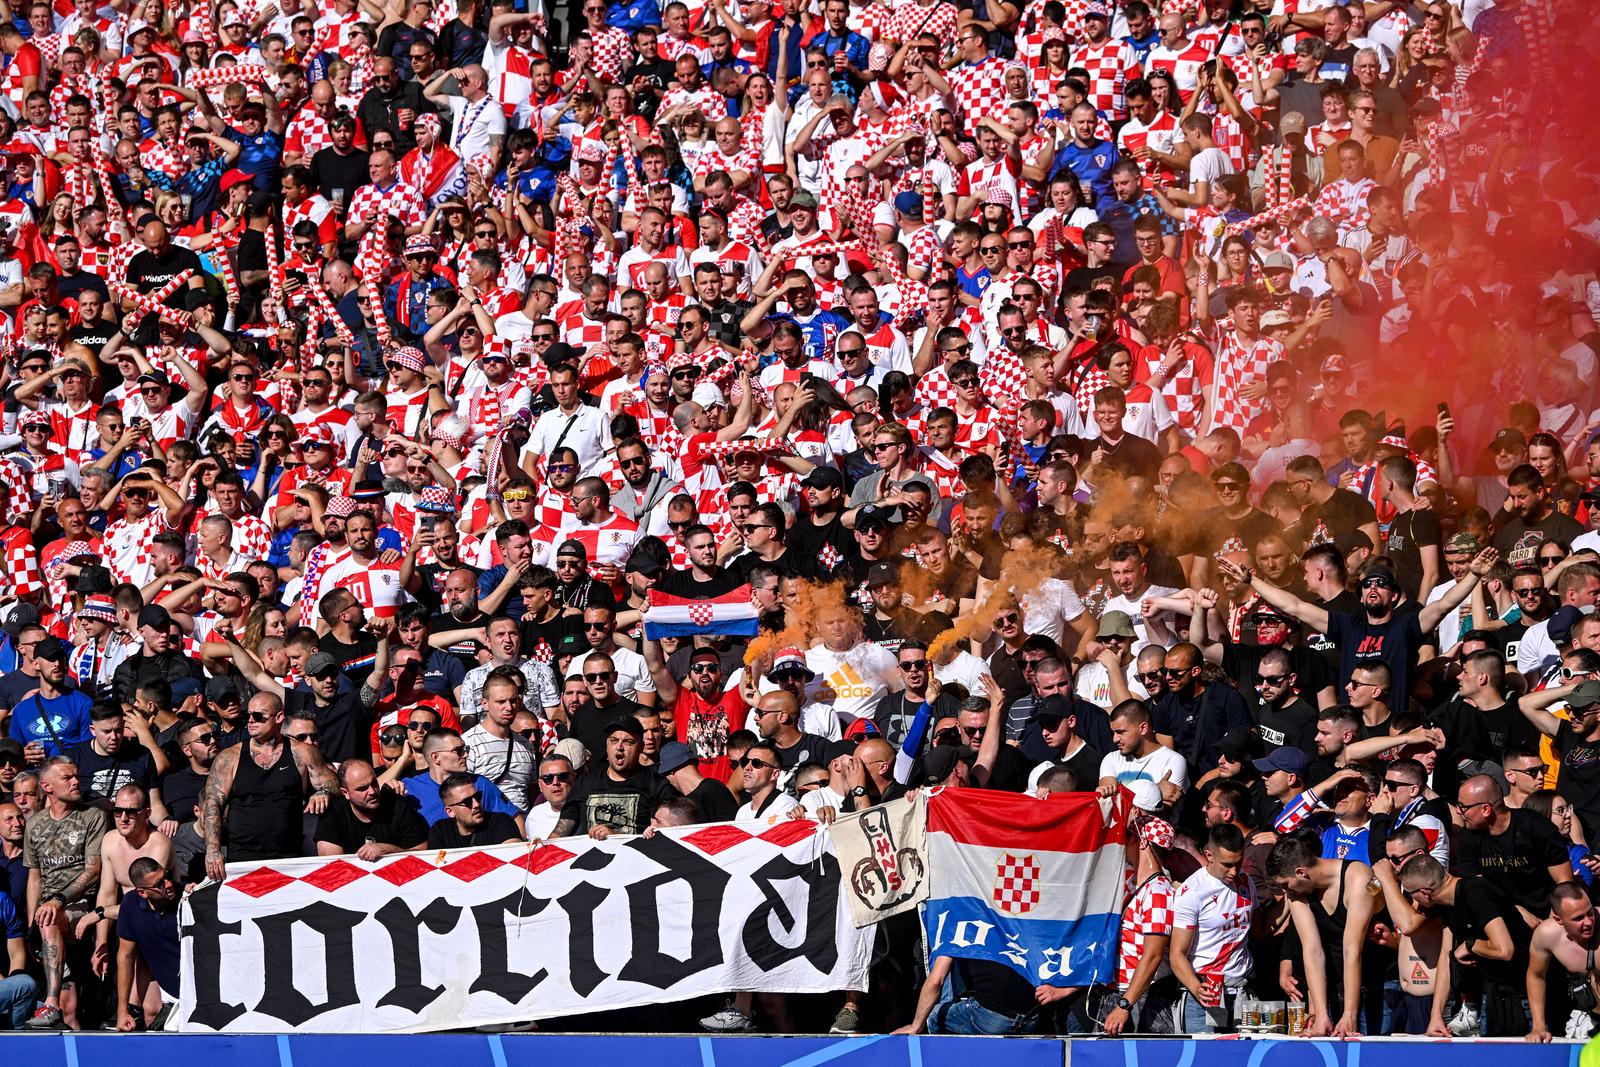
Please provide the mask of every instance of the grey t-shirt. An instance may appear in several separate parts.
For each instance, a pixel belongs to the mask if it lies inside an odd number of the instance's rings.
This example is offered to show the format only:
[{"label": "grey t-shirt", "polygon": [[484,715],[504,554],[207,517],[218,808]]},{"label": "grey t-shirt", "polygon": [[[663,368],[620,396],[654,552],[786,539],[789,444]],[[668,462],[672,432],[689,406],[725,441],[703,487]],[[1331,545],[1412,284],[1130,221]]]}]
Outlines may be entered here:
[{"label": "grey t-shirt", "polygon": [[[61,893],[82,874],[90,857],[99,858],[102,841],[110,826],[105,812],[97,807],[85,807],[70,813],[60,820],[54,819],[47,810],[37,811],[26,820],[24,838],[24,867],[41,870],[43,896]],[[88,900],[98,890],[98,884],[89,886],[77,899]]]}]

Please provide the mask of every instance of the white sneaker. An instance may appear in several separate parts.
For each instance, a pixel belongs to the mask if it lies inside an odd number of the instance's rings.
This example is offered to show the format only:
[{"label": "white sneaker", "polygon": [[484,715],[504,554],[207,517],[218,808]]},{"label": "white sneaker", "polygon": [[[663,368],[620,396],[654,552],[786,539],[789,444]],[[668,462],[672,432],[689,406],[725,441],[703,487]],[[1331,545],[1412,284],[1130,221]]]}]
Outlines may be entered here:
[{"label": "white sneaker", "polygon": [[726,1008],[712,1015],[699,1020],[700,1026],[707,1030],[718,1032],[750,1031],[756,1027],[753,1020],[730,1003]]},{"label": "white sneaker", "polygon": [[1480,1028],[1479,1012],[1475,1004],[1469,1001],[1464,1001],[1455,1016],[1450,1020],[1448,1027],[1452,1034],[1458,1036],[1474,1036],[1478,1035]]}]

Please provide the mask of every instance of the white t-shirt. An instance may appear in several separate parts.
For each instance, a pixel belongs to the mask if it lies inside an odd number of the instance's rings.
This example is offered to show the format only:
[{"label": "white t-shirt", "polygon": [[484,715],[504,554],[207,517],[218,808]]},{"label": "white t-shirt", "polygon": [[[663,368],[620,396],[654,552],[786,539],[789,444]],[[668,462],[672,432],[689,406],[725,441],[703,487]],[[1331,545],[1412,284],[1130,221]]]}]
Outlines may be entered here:
[{"label": "white t-shirt", "polygon": [[474,156],[491,152],[491,137],[504,137],[506,130],[506,116],[503,106],[491,96],[486,96],[476,103],[470,103],[461,97],[451,97],[449,101],[452,119],[450,146],[463,161],[470,161]]},{"label": "white t-shirt", "polygon": [[1192,192],[1199,181],[1204,181],[1213,184],[1221,177],[1233,173],[1233,167],[1227,156],[1220,148],[1212,147],[1205,149],[1193,156],[1189,164],[1190,188]]},{"label": "white t-shirt", "polygon": [[788,792],[779,792],[759,815],[755,813],[752,802],[745,802],[736,813],[734,821],[763,821],[769,823],[783,821],[792,810],[801,807],[801,802]]},{"label": "white t-shirt", "polygon": [[1201,867],[1179,886],[1174,903],[1174,928],[1194,929],[1196,934],[1192,950],[1192,962],[1197,973],[1203,978],[1220,978],[1226,987],[1235,988],[1241,986],[1253,967],[1247,941],[1255,904],[1254,888],[1248,877],[1241,876],[1242,890],[1226,885]]},{"label": "white t-shirt", "polygon": [[1059,645],[1066,630],[1065,623],[1084,615],[1085,607],[1070,581],[1052,577],[1047,579],[1035,590],[1020,597],[1024,620],[1024,629],[1027,634],[1047,636]]},{"label": "white t-shirt", "polygon": [[953,682],[964,686],[970,695],[980,697],[985,695],[980,679],[985,675],[990,673],[989,665],[983,660],[962,649],[951,662],[935,669],[933,673],[942,686]]},{"label": "white t-shirt", "polygon": [[1173,750],[1159,745],[1144,757],[1127,757],[1115,750],[1103,756],[1099,773],[1101,779],[1112,778],[1122,785],[1129,785],[1134,782],[1143,781],[1158,784],[1164,776],[1170,774],[1170,781],[1182,789],[1188,789],[1186,759]]},{"label": "white t-shirt", "polygon": [[1102,614],[1112,611],[1120,611],[1128,614],[1137,635],[1133,651],[1136,656],[1145,647],[1153,643],[1168,648],[1187,638],[1179,636],[1187,631],[1187,618],[1169,610],[1159,612],[1147,619],[1141,611],[1141,600],[1148,598],[1171,596],[1177,592],[1175,588],[1150,585],[1138,598],[1130,598],[1119,593],[1107,599],[1102,608]]},{"label": "white t-shirt", "polygon": [[[1083,666],[1077,673],[1074,683],[1074,689],[1077,695],[1093,704],[1109,710],[1112,703],[1108,669],[1099,661],[1091,661]],[[1130,661],[1125,668],[1126,681],[1132,697],[1145,700],[1150,694],[1136,676],[1136,661]]]},{"label": "white t-shirt", "polygon": [[[656,684],[642,655],[630,649],[619,646],[607,655],[612,659],[616,671],[615,688],[621,696],[636,700],[639,692],[656,693]],[[569,669],[568,678],[582,677],[586,655],[573,656]]]},{"label": "white t-shirt", "polygon": [[836,653],[819,644],[806,651],[807,666],[815,675],[807,691],[808,700],[831,708],[841,724],[846,725],[863,716],[867,716],[885,694],[904,687],[899,681],[896,658],[881,646],[872,642],[864,642],[845,653]]}]

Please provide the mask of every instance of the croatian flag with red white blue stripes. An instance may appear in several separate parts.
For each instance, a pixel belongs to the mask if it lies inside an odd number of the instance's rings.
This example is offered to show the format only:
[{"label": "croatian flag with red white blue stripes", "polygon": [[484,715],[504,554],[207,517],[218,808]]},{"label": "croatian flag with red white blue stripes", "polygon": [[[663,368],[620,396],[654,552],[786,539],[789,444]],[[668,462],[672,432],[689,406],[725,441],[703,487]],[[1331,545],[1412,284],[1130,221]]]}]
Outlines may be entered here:
[{"label": "croatian flag with red white blue stripes", "polygon": [[1091,793],[1057,794],[1046,798],[976,789],[946,788],[930,796],[927,819],[929,897],[922,912],[930,956],[982,959],[1012,967],[1034,984],[1076,986],[1110,982],[1115,975],[1120,915],[1125,888],[1126,826],[1132,795],[1125,790],[1108,800]]},{"label": "croatian flag with red white blue stripes", "polygon": [[649,609],[644,617],[645,639],[678,638],[709,635],[754,637],[758,631],[758,612],[752,600],[750,584],[745,584],[717,597],[704,599],[689,599],[654,590],[649,592]]}]

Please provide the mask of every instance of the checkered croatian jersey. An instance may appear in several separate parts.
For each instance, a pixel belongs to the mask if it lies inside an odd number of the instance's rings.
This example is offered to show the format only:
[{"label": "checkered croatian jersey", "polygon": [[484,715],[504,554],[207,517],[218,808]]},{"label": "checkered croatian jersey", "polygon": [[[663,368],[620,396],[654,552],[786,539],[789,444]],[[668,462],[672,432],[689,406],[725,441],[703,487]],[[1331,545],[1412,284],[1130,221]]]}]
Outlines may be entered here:
[{"label": "checkered croatian jersey", "polygon": [[1083,44],[1072,53],[1071,65],[1085,68],[1090,76],[1088,101],[1101,113],[1114,119],[1127,117],[1124,89],[1128,81],[1138,76],[1140,67],[1137,55],[1131,45],[1121,39],[1108,39],[1098,44]]},{"label": "checkered croatian jersey", "polygon": [[33,598],[45,591],[44,579],[30,533],[19,526],[7,526],[0,534],[0,544],[4,544],[6,572],[0,579],[0,589],[5,595],[20,598]]},{"label": "checkered croatian jersey", "polygon": [[308,103],[291,121],[286,131],[284,145],[284,153],[298,153],[305,162],[322,149],[334,145],[328,119],[322,116],[315,106]]},{"label": "checkered croatian jersey", "polygon": [[142,586],[149,583],[155,576],[149,553],[152,540],[158,534],[170,530],[162,508],[156,507],[141,520],[120,519],[109,525],[102,540],[107,563],[115,580]]},{"label": "checkered croatian jersey", "polygon": [[[1184,434],[1193,437],[1199,433],[1200,414],[1204,409],[1204,400],[1214,374],[1214,364],[1210,350],[1203,345],[1192,341],[1186,341],[1184,347],[1187,358],[1162,385],[1161,392]],[[1164,361],[1164,352],[1156,345],[1146,345],[1138,354],[1138,364],[1135,371],[1137,380],[1147,382],[1153,372]]]},{"label": "checkered croatian jersey", "polygon": [[1005,62],[995,56],[989,56],[975,64],[965,63],[949,71],[947,75],[964,128],[970,132],[975,131],[981,119],[995,115],[1006,98],[1004,83]]},{"label": "checkered croatian jersey", "polygon": [[629,35],[625,30],[615,27],[609,27],[597,35],[591,34],[592,50],[590,65],[592,72],[605,82],[614,83],[620,81],[620,75],[625,66],[631,63],[634,52]]},{"label": "checkered croatian jersey", "polygon": [[360,187],[352,199],[348,214],[348,222],[371,222],[387,218],[397,219],[409,227],[421,225],[426,219],[425,205],[419,192],[411,185],[397,180],[384,191],[371,184]]},{"label": "checkered croatian jersey", "polygon": [[[257,516],[245,513],[230,520],[232,527],[230,547],[239,559],[235,561],[240,569],[246,561],[265,561],[271,552],[272,531],[266,522]],[[200,524],[211,512],[203,510],[197,513],[191,523],[191,529],[197,531]]]},{"label": "checkered croatian jersey", "polygon": [[[1134,150],[1143,147],[1166,154],[1172,154],[1175,148],[1183,139],[1176,117],[1167,112],[1160,112],[1152,122],[1147,125],[1132,117],[1119,131],[1117,140],[1119,151],[1123,156],[1131,158]],[[1177,176],[1174,171],[1152,159],[1139,159],[1138,164],[1148,186],[1150,179],[1159,176],[1166,183],[1170,184],[1176,181]]]},{"label": "checkered croatian jersey", "polygon": [[907,42],[920,33],[932,34],[941,41],[953,39],[958,16],[957,8],[952,3],[940,3],[927,7],[916,3],[906,3],[897,7],[886,30],[886,36],[898,42]]},{"label": "checkered croatian jersey", "polygon": [[1241,337],[1236,330],[1229,329],[1222,337],[1216,351],[1216,369],[1215,408],[1212,420],[1213,426],[1226,426],[1243,434],[1251,416],[1238,392],[1239,388],[1247,382],[1265,379],[1269,367],[1285,358],[1284,348],[1279,341],[1263,336],[1251,341]]},{"label": "checkered croatian jersey", "polygon": [[664,94],[658,108],[659,112],[663,113],[682,105],[695,105],[710,123],[727,116],[727,98],[707,85],[703,85],[700,89],[692,93],[680,88],[673,89]]},{"label": "checkered croatian jersey", "polygon": [[[1177,890],[1166,874],[1158,872],[1140,885],[1124,908],[1119,943],[1117,990],[1124,991],[1129,987],[1143,952],[1145,938],[1152,936],[1171,936],[1174,924],[1173,902]],[[1171,972],[1168,964],[1163,960],[1153,978],[1159,978]]]}]

